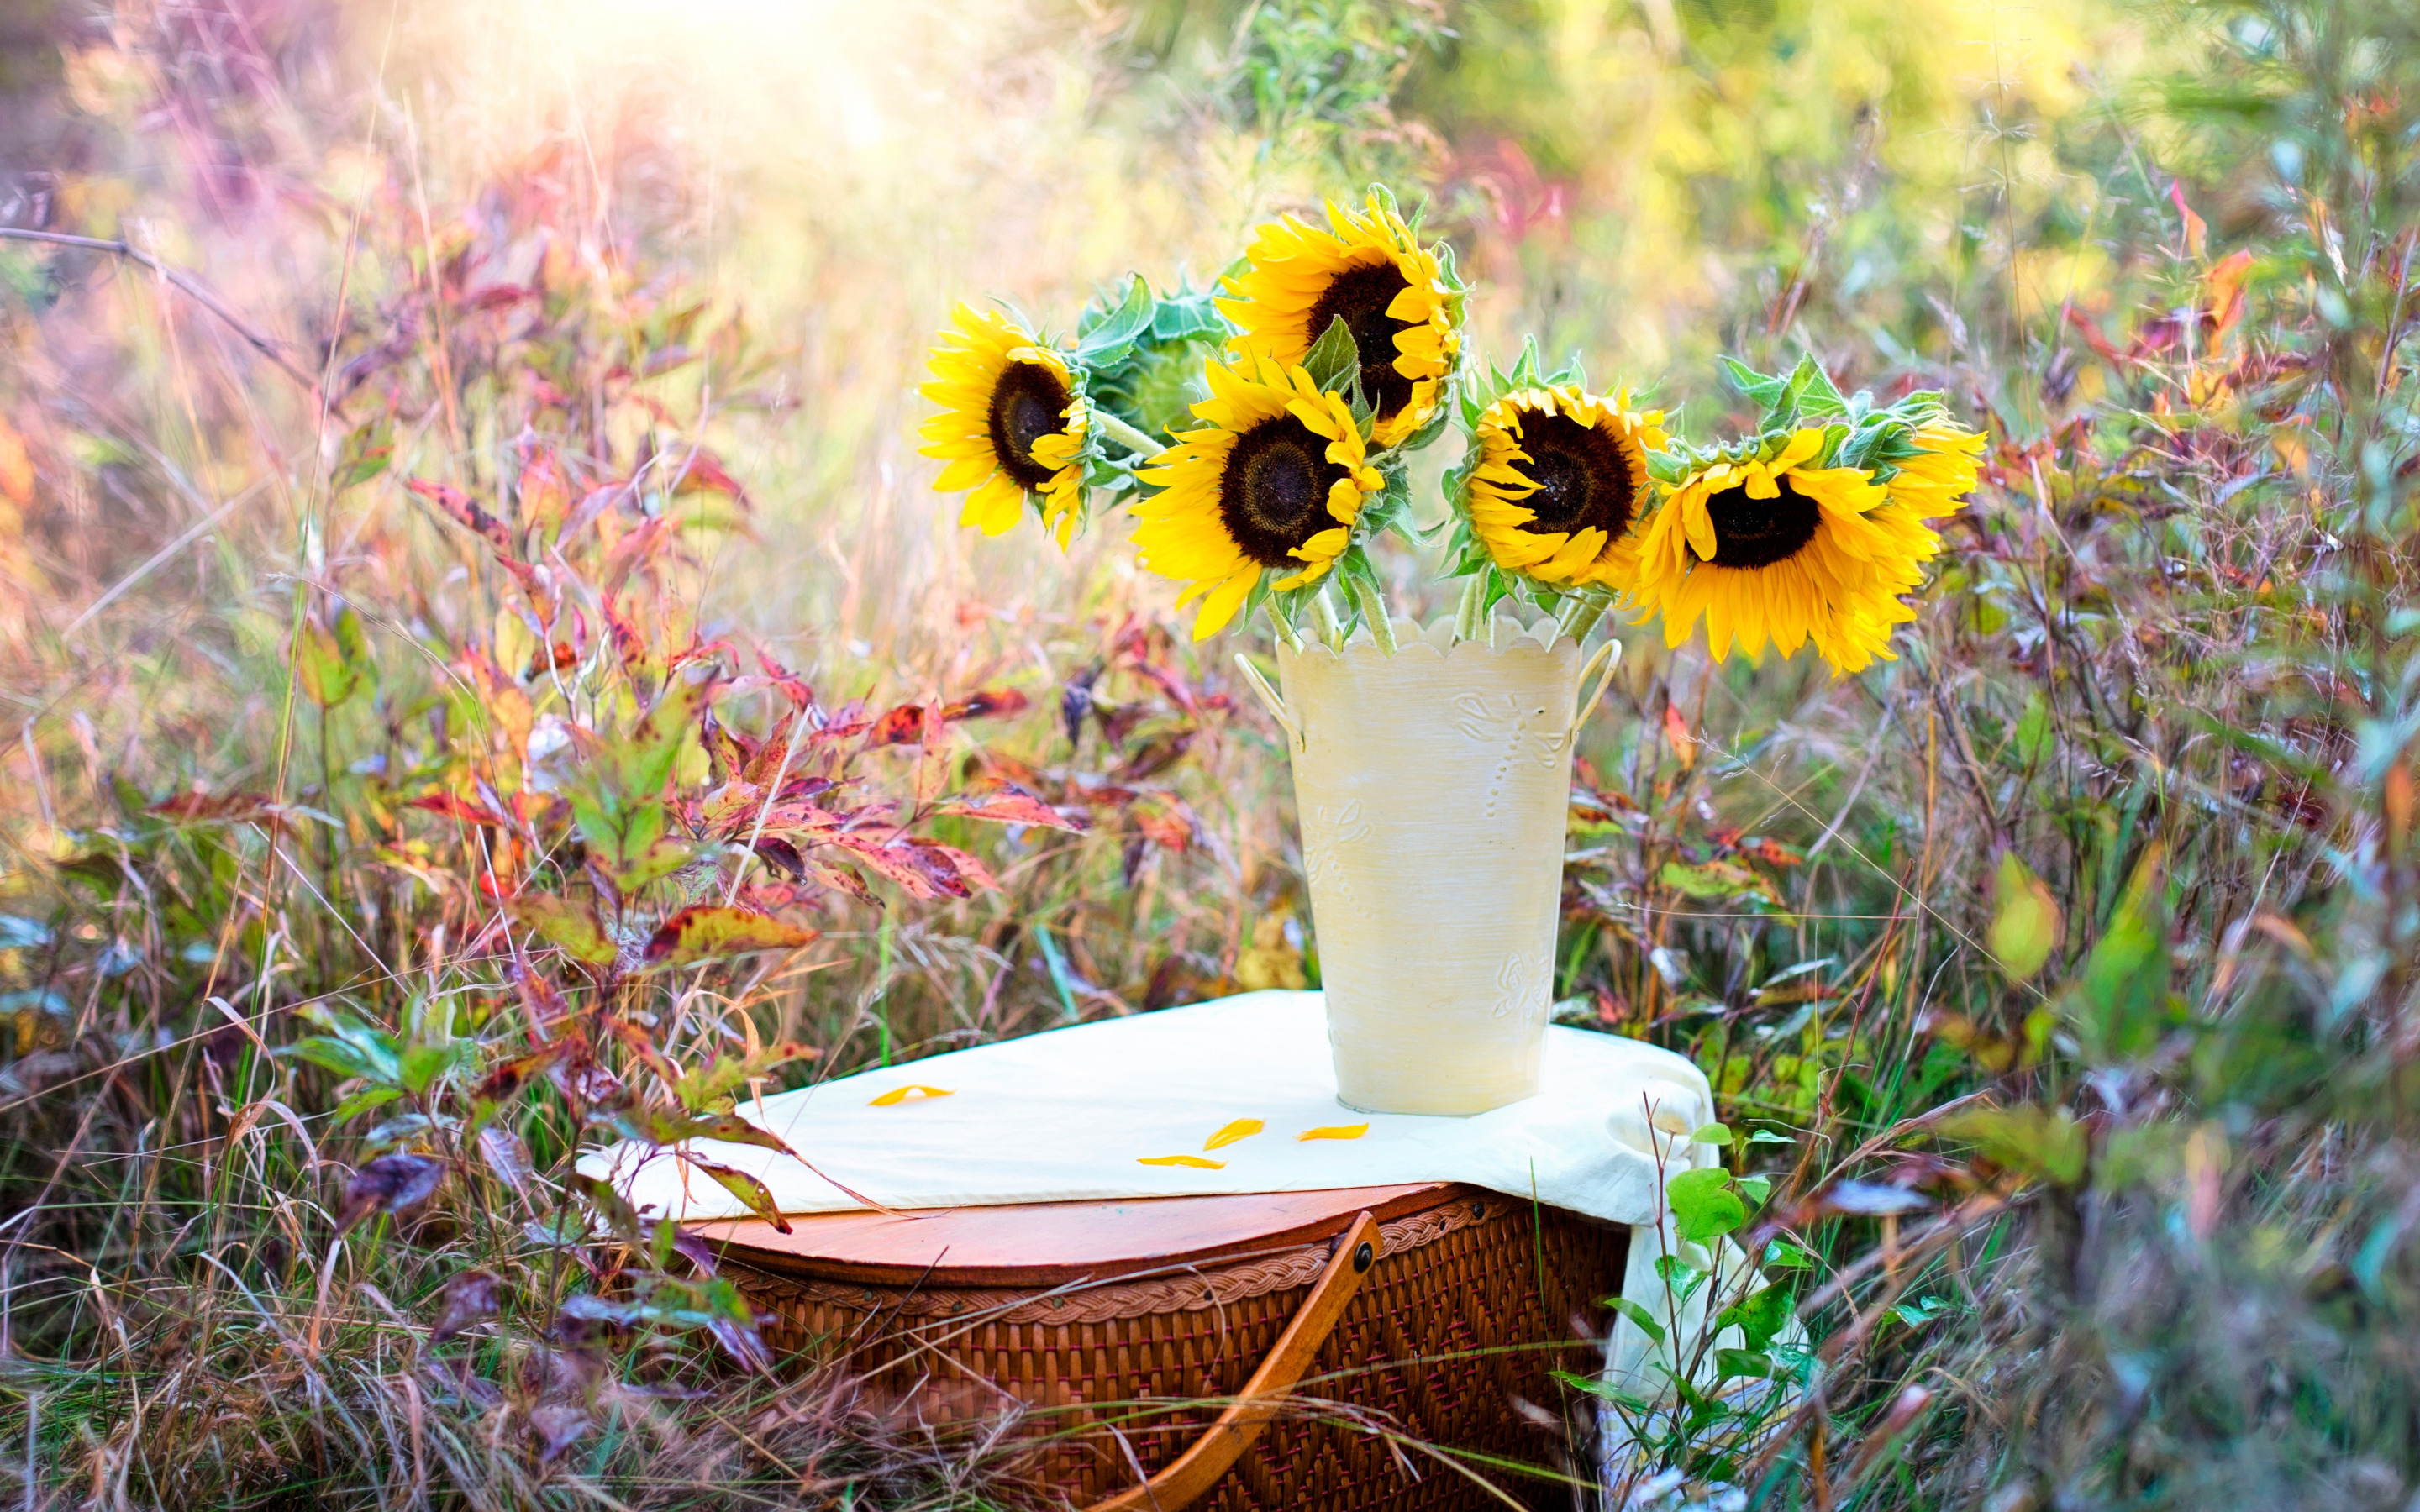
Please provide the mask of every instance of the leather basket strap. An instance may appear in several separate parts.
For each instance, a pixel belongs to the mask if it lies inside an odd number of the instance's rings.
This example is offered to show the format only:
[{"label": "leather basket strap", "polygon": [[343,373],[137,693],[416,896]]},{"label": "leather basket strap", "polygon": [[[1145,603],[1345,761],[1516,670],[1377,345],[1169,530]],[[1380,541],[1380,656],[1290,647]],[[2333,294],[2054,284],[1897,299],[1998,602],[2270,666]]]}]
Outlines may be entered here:
[{"label": "leather basket strap", "polygon": [[1181,1512],[1208,1491],[1258,1439],[1318,1354],[1377,1260],[1380,1229],[1373,1214],[1365,1210],[1345,1230],[1324,1271],[1262,1362],[1224,1411],[1184,1453],[1147,1481],[1093,1504],[1086,1512]]}]

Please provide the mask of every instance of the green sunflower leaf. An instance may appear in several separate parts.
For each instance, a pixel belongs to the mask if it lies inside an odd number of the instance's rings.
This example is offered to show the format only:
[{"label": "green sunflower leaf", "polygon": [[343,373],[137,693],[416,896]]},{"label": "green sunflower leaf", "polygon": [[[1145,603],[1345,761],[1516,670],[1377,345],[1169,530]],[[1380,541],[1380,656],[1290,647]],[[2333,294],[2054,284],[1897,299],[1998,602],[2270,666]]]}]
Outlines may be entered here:
[{"label": "green sunflower leaf", "polygon": [[1213,293],[1206,291],[1186,291],[1157,299],[1148,333],[1155,342],[1161,343],[1224,337],[1230,329],[1216,308]]},{"label": "green sunflower leaf", "polygon": [[1155,301],[1145,280],[1139,273],[1131,276],[1122,303],[1112,311],[1088,312],[1079,327],[1080,338],[1076,354],[1087,363],[1109,364],[1124,358],[1137,337],[1153,327],[1155,316]]},{"label": "green sunflower leaf", "polygon": [[1782,402],[1788,385],[1783,378],[1765,375],[1730,357],[1726,356],[1719,359],[1726,375],[1742,394],[1761,409],[1771,412]]},{"label": "green sunflower leaf", "polygon": [[1333,319],[1327,329],[1305,354],[1302,364],[1312,379],[1323,391],[1342,393],[1349,378],[1357,398],[1361,363],[1357,341],[1342,316]]}]

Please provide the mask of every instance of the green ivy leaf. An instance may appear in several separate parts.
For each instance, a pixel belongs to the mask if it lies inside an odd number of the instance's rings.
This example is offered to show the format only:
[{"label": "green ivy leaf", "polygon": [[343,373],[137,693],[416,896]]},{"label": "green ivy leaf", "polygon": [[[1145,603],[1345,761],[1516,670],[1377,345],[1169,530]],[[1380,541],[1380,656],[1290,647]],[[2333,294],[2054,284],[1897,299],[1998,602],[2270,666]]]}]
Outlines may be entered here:
[{"label": "green ivy leaf", "polygon": [[1773,1379],[1775,1372],[1774,1361],[1762,1351],[1724,1349],[1715,1351],[1714,1362],[1718,1379]]},{"label": "green ivy leaf", "polygon": [[1770,1285],[1760,1289],[1722,1311],[1715,1319],[1716,1330],[1738,1327],[1748,1349],[1762,1351],[1787,1324],[1792,1313],[1789,1289],[1785,1285]]},{"label": "green ivy leaf", "polygon": [[1987,932],[1986,944],[2003,973],[2013,982],[2023,982],[2041,971],[2063,936],[2063,921],[2058,904],[2049,887],[2011,850],[2001,856],[1994,886],[1994,915]]},{"label": "green ivy leaf", "polygon": [[1666,1338],[1666,1328],[1643,1304],[1627,1297],[1617,1296],[1605,1299],[1603,1304],[1628,1319],[1644,1333],[1653,1344],[1661,1344]]},{"label": "green ivy leaf", "polygon": [[386,472],[391,462],[395,443],[392,418],[382,416],[354,428],[346,438],[331,477],[332,489],[338,494]]},{"label": "green ivy leaf", "polygon": [[1776,1269],[1813,1269],[1817,1260],[1810,1252],[1788,1241],[1776,1239],[1768,1243],[1763,1259],[1765,1267]]},{"label": "green ivy leaf", "polygon": [[335,708],[349,700],[362,686],[363,677],[359,669],[346,656],[343,646],[334,630],[307,621],[295,643],[296,669],[302,691],[313,704],[322,709]]},{"label": "green ivy leaf", "polygon": [[2162,888],[2162,857],[2156,846],[2140,861],[2105,930],[2062,1000],[2088,1061],[2102,1065],[2143,1057],[2154,1049],[2173,1020],[2169,989],[2172,968]]},{"label": "green ivy leaf", "polygon": [[1973,1109],[1953,1114],[1939,1122],[1940,1132],[1950,1138],[1971,1140],[1993,1162],[2013,1170],[2044,1178],[2058,1185],[2072,1187],[2082,1180],[2088,1154],[2088,1134],[2083,1125],[2064,1111],[2028,1104],[2015,1107]]},{"label": "green ivy leaf", "polygon": [[394,1034],[364,1022],[340,1010],[315,1004],[297,1010],[298,1015],[330,1031],[327,1035],[305,1038],[279,1053],[294,1055],[345,1076],[359,1076],[382,1086],[399,1086],[401,1077],[399,1044]]},{"label": "green ivy leaf", "polygon": [[477,1047],[470,1041],[456,1041],[442,1044],[419,1043],[408,1046],[400,1057],[399,1084],[404,1092],[417,1096],[423,1093],[448,1072],[476,1065]]},{"label": "green ivy leaf", "polygon": [[1667,1198],[1681,1240],[1704,1244],[1735,1229],[1747,1219],[1747,1208],[1738,1194],[1731,1189],[1730,1174],[1717,1166],[1688,1170],[1672,1177],[1667,1183]]}]

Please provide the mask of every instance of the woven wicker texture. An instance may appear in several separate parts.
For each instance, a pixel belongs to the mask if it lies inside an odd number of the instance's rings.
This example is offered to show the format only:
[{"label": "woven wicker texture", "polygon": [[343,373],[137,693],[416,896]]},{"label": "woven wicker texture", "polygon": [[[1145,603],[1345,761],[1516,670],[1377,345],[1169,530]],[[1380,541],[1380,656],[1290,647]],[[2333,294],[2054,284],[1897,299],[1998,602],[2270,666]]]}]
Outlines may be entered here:
[{"label": "woven wicker texture", "polygon": [[[1559,1438],[1524,1420],[1516,1396],[1560,1417],[1567,1396],[1547,1372],[1594,1367],[1597,1347],[1574,1333],[1601,1335],[1608,1319],[1599,1302],[1621,1289],[1629,1230],[1497,1196],[1466,1194],[1383,1227],[1379,1262],[1326,1343],[1297,1398],[1318,1398],[1280,1420],[1197,1506],[1206,1512],[1453,1512],[1504,1504],[1469,1479],[1413,1448],[1401,1457],[1370,1426],[1433,1444],[1548,1464]],[[726,1251],[723,1271],[751,1297],[768,1342],[783,1350],[847,1348],[874,1392],[932,1425],[983,1423],[1022,1406],[1022,1432],[1051,1438],[1039,1453],[1043,1481],[1081,1507],[1165,1466],[1190,1444],[1268,1350],[1327,1257],[1326,1245],[1311,1245],[1055,1294],[949,1288],[945,1269],[914,1288],[826,1282],[797,1270],[756,1270]],[[1567,1489],[1488,1473],[1526,1504],[1569,1507]]]}]

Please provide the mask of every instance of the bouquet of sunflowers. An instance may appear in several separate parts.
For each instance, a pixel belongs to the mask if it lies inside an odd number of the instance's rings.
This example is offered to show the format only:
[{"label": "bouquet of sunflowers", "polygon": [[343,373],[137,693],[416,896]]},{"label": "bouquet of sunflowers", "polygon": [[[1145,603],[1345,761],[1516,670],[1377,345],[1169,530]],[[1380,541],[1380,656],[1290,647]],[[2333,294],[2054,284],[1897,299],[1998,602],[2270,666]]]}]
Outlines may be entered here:
[{"label": "bouquet of sunflowers", "polygon": [[[938,486],[970,492],[962,521],[997,535],[1033,511],[1063,547],[1099,513],[1125,510],[1141,566],[1185,584],[1197,639],[1266,617],[1281,692],[1241,655],[1238,668],[1286,733],[1339,1099],[1360,1110],[1473,1114],[1534,1093],[1549,1009],[1573,749],[1621,649],[1611,637],[1584,658],[1581,644],[1611,610],[1660,620],[1675,647],[1703,624],[1713,657],[1813,646],[1839,672],[1889,656],[1889,640],[1941,540],[1933,528],[1973,485],[1982,437],[1957,424],[1938,394],[1843,396],[1812,361],[1779,378],[1730,363],[1728,376],[1762,411],[1753,435],[1702,446],[1678,436],[1623,388],[1594,389],[1575,364],[1548,374],[1529,341],[1508,370],[1472,360],[1463,327],[1466,295],[1448,246],[1428,243],[1382,188],[1356,209],[1329,204],[1325,227],[1289,216],[1262,227],[1216,290],[1155,294],[1141,277],[1086,311],[1064,341],[1006,315],[961,308],[933,356],[926,452],[947,463]],[[1388,535],[1434,548],[1461,589],[1454,615],[1427,625],[1392,616],[1373,552]],[[1439,509],[1415,510],[1407,459],[1454,428],[1464,439]]]},{"label": "bouquet of sunflowers", "polygon": [[[999,535],[1032,511],[1063,547],[1099,513],[1125,509],[1140,565],[1187,585],[1196,640],[1264,615],[1283,646],[1343,645],[1360,630],[1390,656],[1397,634],[1372,551],[1386,535],[1442,548],[1443,575],[1464,580],[1450,638],[1482,638],[1507,598],[1583,640],[1610,609],[1661,621],[1668,644],[1683,644],[1702,620],[1713,657],[1813,646],[1838,672],[1858,671],[1882,656],[1941,541],[1931,522],[1954,512],[1973,485],[1984,438],[1956,422],[1939,393],[1915,393],[1887,405],[1840,393],[1810,359],[1777,378],[1726,360],[1729,377],[1763,412],[1753,435],[1702,445],[1674,435],[1622,387],[1595,391],[1575,364],[1545,374],[1531,341],[1508,371],[1470,360],[1463,328],[1466,291],[1447,244],[1426,244],[1386,190],[1373,187],[1358,210],[1330,202],[1324,227],[1289,215],[1262,227],[1216,291],[1155,294],[1141,276],[1084,312],[1071,338],[1060,341],[1012,315],[960,307],[932,355],[925,453],[946,462],[936,486],[970,492],[961,523]],[[1464,455],[1446,476],[1443,514],[1424,523],[1412,506],[1407,458],[1452,428],[1464,434]]]}]

